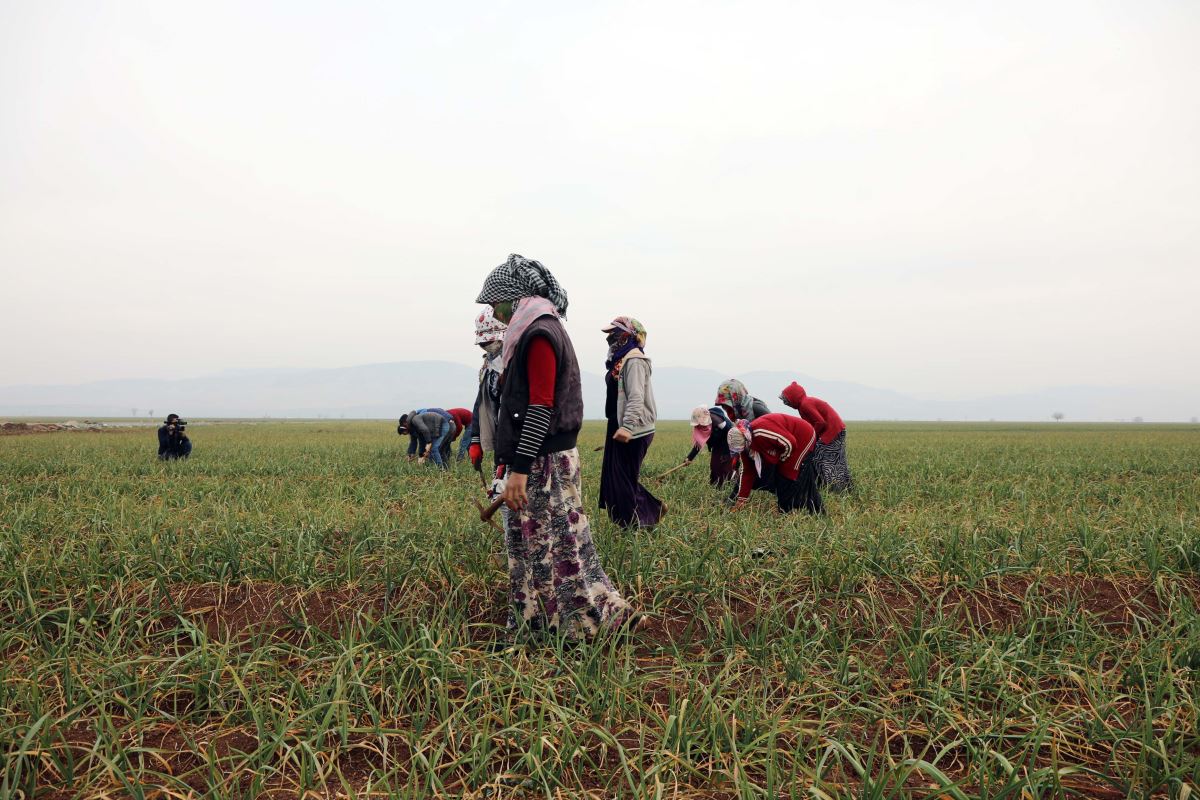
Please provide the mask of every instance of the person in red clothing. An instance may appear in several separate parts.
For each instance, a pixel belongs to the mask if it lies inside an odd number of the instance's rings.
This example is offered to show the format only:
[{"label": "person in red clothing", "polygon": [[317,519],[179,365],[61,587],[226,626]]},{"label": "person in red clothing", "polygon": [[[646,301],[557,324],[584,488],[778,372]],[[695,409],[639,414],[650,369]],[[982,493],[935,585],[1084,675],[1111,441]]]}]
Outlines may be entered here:
[{"label": "person in red clothing", "polygon": [[767,464],[775,466],[773,487],[779,510],[785,513],[802,508],[813,514],[825,513],[817,484],[813,453],[817,438],[814,427],[801,418],[779,413],[770,413],[750,422],[740,421],[728,437],[731,452],[740,453],[742,474],[734,510],[741,510],[746,504],[759,474]]},{"label": "person in red clothing", "polygon": [[793,382],[780,393],[780,398],[787,406],[798,410],[802,418],[813,426],[818,437],[815,449],[815,459],[819,484],[838,492],[850,491],[854,486],[847,460],[846,447],[846,427],[840,416],[826,401],[807,395],[805,388]]},{"label": "person in red clothing", "polygon": [[[455,429],[452,440],[457,439],[465,432],[470,432],[473,417],[472,412],[464,408],[452,408],[447,410],[454,420],[455,425]],[[470,435],[461,438],[457,456],[457,460],[461,461],[464,457],[470,444]]]}]

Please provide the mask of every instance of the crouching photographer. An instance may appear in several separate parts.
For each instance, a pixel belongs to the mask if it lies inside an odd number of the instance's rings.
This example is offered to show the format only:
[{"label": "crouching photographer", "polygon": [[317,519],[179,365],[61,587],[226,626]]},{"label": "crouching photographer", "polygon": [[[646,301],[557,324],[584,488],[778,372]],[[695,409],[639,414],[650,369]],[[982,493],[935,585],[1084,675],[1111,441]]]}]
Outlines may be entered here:
[{"label": "crouching photographer", "polygon": [[192,444],[185,431],[187,423],[176,414],[169,414],[163,425],[158,430],[158,439],[159,443],[158,458],[163,460],[187,459],[192,450]]}]

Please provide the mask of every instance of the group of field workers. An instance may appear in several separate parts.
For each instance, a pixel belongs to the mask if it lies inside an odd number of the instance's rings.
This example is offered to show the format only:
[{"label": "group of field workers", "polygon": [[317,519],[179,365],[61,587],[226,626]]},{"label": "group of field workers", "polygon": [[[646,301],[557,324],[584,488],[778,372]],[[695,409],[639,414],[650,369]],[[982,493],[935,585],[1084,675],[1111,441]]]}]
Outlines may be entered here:
[{"label": "group of field workers", "polygon": [[[488,492],[503,501],[505,540],[510,583],[509,629],[531,632],[555,632],[570,639],[591,639],[602,633],[629,633],[643,620],[617,590],[601,564],[584,507],[577,440],[585,417],[580,370],[574,346],[563,323],[568,307],[568,293],[542,263],[514,254],[488,274],[475,301],[487,307],[475,319],[475,342],[484,351],[476,400],[466,424],[463,444],[473,465],[481,471],[486,452],[493,454],[495,472]],[[712,407],[699,407],[692,413],[693,448],[680,467],[690,464],[705,446],[710,452],[710,481],[719,488],[731,482],[733,509],[744,509],[754,488],[774,493],[781,511],[823,512],[819,484],[841,491],[852,487],[845,454],[845,426],[834,410],[793,383],[780,396],[801,415],[773,414],[737,380],[722,383]],[[605,372],[607,427],[601,471],[599,506],[622,528],[652,528],[660,522],[668,507],[641,483],[641,467],[654,437],[657,415],[645,326],[631,316],[617,316],[600,329],[608,344]],[[409,450],[442,466],[448,462],[455,410],[422,409],[401,417],[401,428],[414,438]]]},{"label": "group of field workers", "polygon": [[789,512],[801,509],[818,515],[824,511],[820,487],[841,492],[852,490],[853,483],[846,456],[846,425],[827,401],[808,395],[803,387],[794,381],[780,392],[780,400],[799,414],[772,413],[764,402],[750,394],[741,381],[730,379],[719,386],[713,407],[696,407],[691,414],[693,446],[682,465],[691,464],[704,447],[710,452],[710,483],[718,488],[731,481],[734,511],[745,507],[754,489],[774,493],[780,511]]},{"label": "group of field workers", "polygon": [[397,434],[410,436],[407,458],[423,464],[428,460],[441,469],[449,469],[453,442],[461,440],[458,457],[461,461],[466,452],[469,439],[461,435],[474,423],[472,411],[462,408],[447,409],[432,407],[413,410],[401,416],[398,422]]}]

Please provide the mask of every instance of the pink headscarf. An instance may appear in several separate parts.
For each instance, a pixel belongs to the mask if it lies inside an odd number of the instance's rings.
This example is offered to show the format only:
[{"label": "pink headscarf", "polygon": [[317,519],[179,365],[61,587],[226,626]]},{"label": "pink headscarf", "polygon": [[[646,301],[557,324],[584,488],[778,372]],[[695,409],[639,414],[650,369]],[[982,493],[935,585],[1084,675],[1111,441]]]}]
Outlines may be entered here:
[{"label": "pink headscarf", "polygon": [[513,357],[524,334],[532,323],[544,316],[551,316],[561,321],[561,316],[553,302],[543,297],[532,296],[522,298],[515,303],[513,315],[508,324],[502,354],[503,367],[506,371]]}]

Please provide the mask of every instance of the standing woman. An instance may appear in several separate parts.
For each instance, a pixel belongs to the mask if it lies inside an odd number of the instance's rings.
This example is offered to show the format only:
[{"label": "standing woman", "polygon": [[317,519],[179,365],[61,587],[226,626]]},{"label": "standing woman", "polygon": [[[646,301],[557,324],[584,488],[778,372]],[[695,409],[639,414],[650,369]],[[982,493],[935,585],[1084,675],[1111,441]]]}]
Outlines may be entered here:
[{"label": "standing woman", "polygon": [[571,639],[591,639],[605,630],[635,627],[640,620],[606,575],[593,542],[582,500],[580,459],[576,445],[584,414],[579,366],[573,345],[561,320],[567,309],[567,293],[543,264],[514,254],[489,274],[476,302],[492,306],[496,318],[508,325],[502,352],[503,377],[496,440],[498,458],[508,469],[503,496],[509,508],[506,531],[510,585],[510,626],[557,633]]},{"label": "standing woman", "polygon": [[651,381],[652,366],[644,351],[647,335],[643,325],[632,317],[620,316],[602,330],[607,334],[609,350],[606,366],[606,400],[605,411],[608,422],[602,466],[599,507],[607,510],[612,521],[624,528],[651,527],[659,522],[665,510],[663,504],[639,483],[641,465],[655,435],[656,407]]}]

